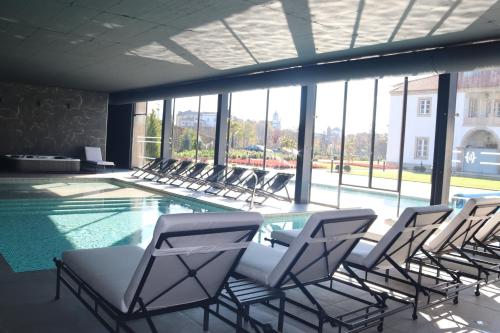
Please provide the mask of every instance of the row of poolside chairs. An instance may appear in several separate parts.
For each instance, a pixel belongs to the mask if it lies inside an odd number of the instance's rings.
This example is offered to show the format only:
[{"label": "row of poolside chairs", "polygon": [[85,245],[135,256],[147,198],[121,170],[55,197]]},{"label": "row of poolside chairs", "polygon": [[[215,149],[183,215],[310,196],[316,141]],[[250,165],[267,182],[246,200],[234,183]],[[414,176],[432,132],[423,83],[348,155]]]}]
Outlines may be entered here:
[{"label": "row of poolside chairs", "polygon": [[[310,321],[308,316],[288,311],[266,300],[261,304],[321,332],[326,323],[340,332],[357,332],[375,327],[381,332],[388,317],[402,310],[412,309],[413,319],[417,319],[417,310],[449,300],[458,302],[459,294],[468,288],[475,288],[478,296],[480,286],[500,278],[500,248],[499,244],[500,224],[500,199],[470,199],[458,214],[449,219],[452,210],[445,205],[407,208],[384,235],[377,236],[368,230],[377,217],[371,209],[350,209],[313,213],[301,230],[275,231],[271,234],[273,247],[250,242],[263,222],[259,213],[238,212],[164,215],[158,220],[151,243],[145,250],[134,246],[125,246],[100,249],[68,251],[55,261],[57,268],[57,299],[62,282],[99,318],[104,314],[115,321],[111,324],[100,318],[111,331],[133,331],[128,324],[130,320],[145,318],[152,332],[157,332],[153,319],[153,315],[196,307],[204,308],[203,330],[208,330],[209,315],[221,316],[220,306],[226,306],[227,297],[223,298],[223,290],[231,294],[229,280],[250,281],[262,286],[263,290],[296,291],[286,295],[286,308],[293,306],[313,314],[317,321]],[[347,297],[360,307],[341,313],[331,313],[324,304],[325,296],[318,297],[313,288]],[[257,328],[268,326],[253,319],[250,323],[256,332],[264,331]],[[346,291],[345,287],[361,289],[366,295]],[[401,306],[388,307],[387,300],[393,300]],[[241,282],[240,286],[244,291],[248,284]]]},{"label": "row of poolside chairs", "polygon": [[[195,163],[189,160],[164,159],[158,158],[135,170],[131,176],[174,186],[184,186],[189,189],[197,191],[203,189],[207,194],[220,195],[229,198],[251,201],[256,197],[261,199],[254,200],[255,203],[261,204],[270,198],[281,200],[291,201],[287,186],[288,182],[293,178],[293,174],[279,172],[267,179],[268,171],[257,169],[248,169],[240,167],[234,167],[230,168],[223,165],[218,165],[210,166],[206,163],[200,162]],[[283,190],[286,192],[286,197],[277,194]]]}]

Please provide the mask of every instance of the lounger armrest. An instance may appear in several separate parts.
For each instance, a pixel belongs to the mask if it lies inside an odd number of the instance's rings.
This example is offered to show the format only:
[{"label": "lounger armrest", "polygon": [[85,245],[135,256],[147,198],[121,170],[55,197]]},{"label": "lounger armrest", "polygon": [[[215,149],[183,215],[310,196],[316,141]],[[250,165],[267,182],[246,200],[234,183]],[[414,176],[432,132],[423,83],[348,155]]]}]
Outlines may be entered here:
[{"label": "lounger armrest", "polygon": [[382,239],[383,235],[381,234],[370,232],[366,232],[364,237],[362,237],[366,240],[376,242],[380,241]]},{"label": "lounger armrest", "polygon": [[185,255],[200,254],[205,254],[215,252],[222,252],[226,251],[246,249],[252,242],[239,242],[237,243],[230,243],[222,244],[215,246],[202,246],[182,247],[178,248],[156,249],[153,251],[152,256],[156,257],[165,256]]},{"label": "lounger armrest", "polygon": [[334,236],[325,237],[317,238],[312,238],[312,237],[306,242],[311,244],[316,243],[328,243],[341,241],[365,238],[365,237],[367,233],[365,232],[366,233],[346,234],[341,234]]}]

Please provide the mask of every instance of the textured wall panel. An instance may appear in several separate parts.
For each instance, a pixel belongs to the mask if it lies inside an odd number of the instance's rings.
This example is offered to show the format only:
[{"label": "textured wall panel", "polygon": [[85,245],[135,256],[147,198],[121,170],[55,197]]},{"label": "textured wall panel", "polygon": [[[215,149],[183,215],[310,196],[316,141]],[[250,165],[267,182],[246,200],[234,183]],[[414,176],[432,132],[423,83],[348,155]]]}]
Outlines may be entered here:
[{"label": "textured wall panel", "polygon": [[84,145],[100,146],[105,157],[108,94],[67,89],[0,82],[0,154],[30,154],[61,155],[82,158]]}]

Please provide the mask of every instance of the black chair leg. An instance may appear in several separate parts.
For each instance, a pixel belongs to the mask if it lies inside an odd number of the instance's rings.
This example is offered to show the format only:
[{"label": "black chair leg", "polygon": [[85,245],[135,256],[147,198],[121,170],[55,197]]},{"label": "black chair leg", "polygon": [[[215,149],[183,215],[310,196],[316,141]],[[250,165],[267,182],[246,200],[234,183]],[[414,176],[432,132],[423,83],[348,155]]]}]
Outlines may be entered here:
[{"label": "black chair leg", "polygon": [[205,305],[207,306],[204,306],[204,312],[203,325],[203,329],[204,331],[208,331],[209,327],[209,305]]}]

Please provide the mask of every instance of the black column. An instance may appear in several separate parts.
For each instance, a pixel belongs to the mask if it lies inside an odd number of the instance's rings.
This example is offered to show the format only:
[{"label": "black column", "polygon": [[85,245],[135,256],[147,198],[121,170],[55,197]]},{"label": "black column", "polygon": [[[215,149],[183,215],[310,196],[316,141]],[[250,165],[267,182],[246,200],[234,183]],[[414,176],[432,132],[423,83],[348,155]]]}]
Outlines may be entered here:
[{"label": "black column", "polygon": [[135,104],[123,104],[121,105],[109,105],[108,108],[107,133],[106,146],[106,160],[115,162],[116,166],[120,168],[131,168],[132,131],[133,123],[133,117],[135,106]]},{"label": "black column", "polygon": [[216,130],[214,158],[214,164],[224,165],[226,161],[226,147],[227,143],[228,127],[229,107],[228,98],[229,94],[225,93],[226,94],[219,94],[218,97],[217,120],[216,125]]},{"label": "black column", "polygon": [[456,73],[439,74],[438,98],[437,102],[435,135],[431,190],[431,196],[430,201],[431,205],[438,204],[447,204],[448,202],[451,171],[451,166],[455,118],[456,98],[458,74]]},{"label": "black column", "polygon": [[314,124],[316,104],[316,85],[309,85],[307,86],[302,86],[301,91],[300,119],[298,137],[298,150],[296,176],[295,195],[295,203],[308,203],[310,199],[312,163],[314,139]]},{"label": "black column", "polygon": [[171,141],[172,125],[173,127],[172,120],[172,114],[173,110],[172,105],[172,99],[165,99],[163,105],[163,115],[162,130],[161,153],[161,157],[166,158],[171,158]]}]

